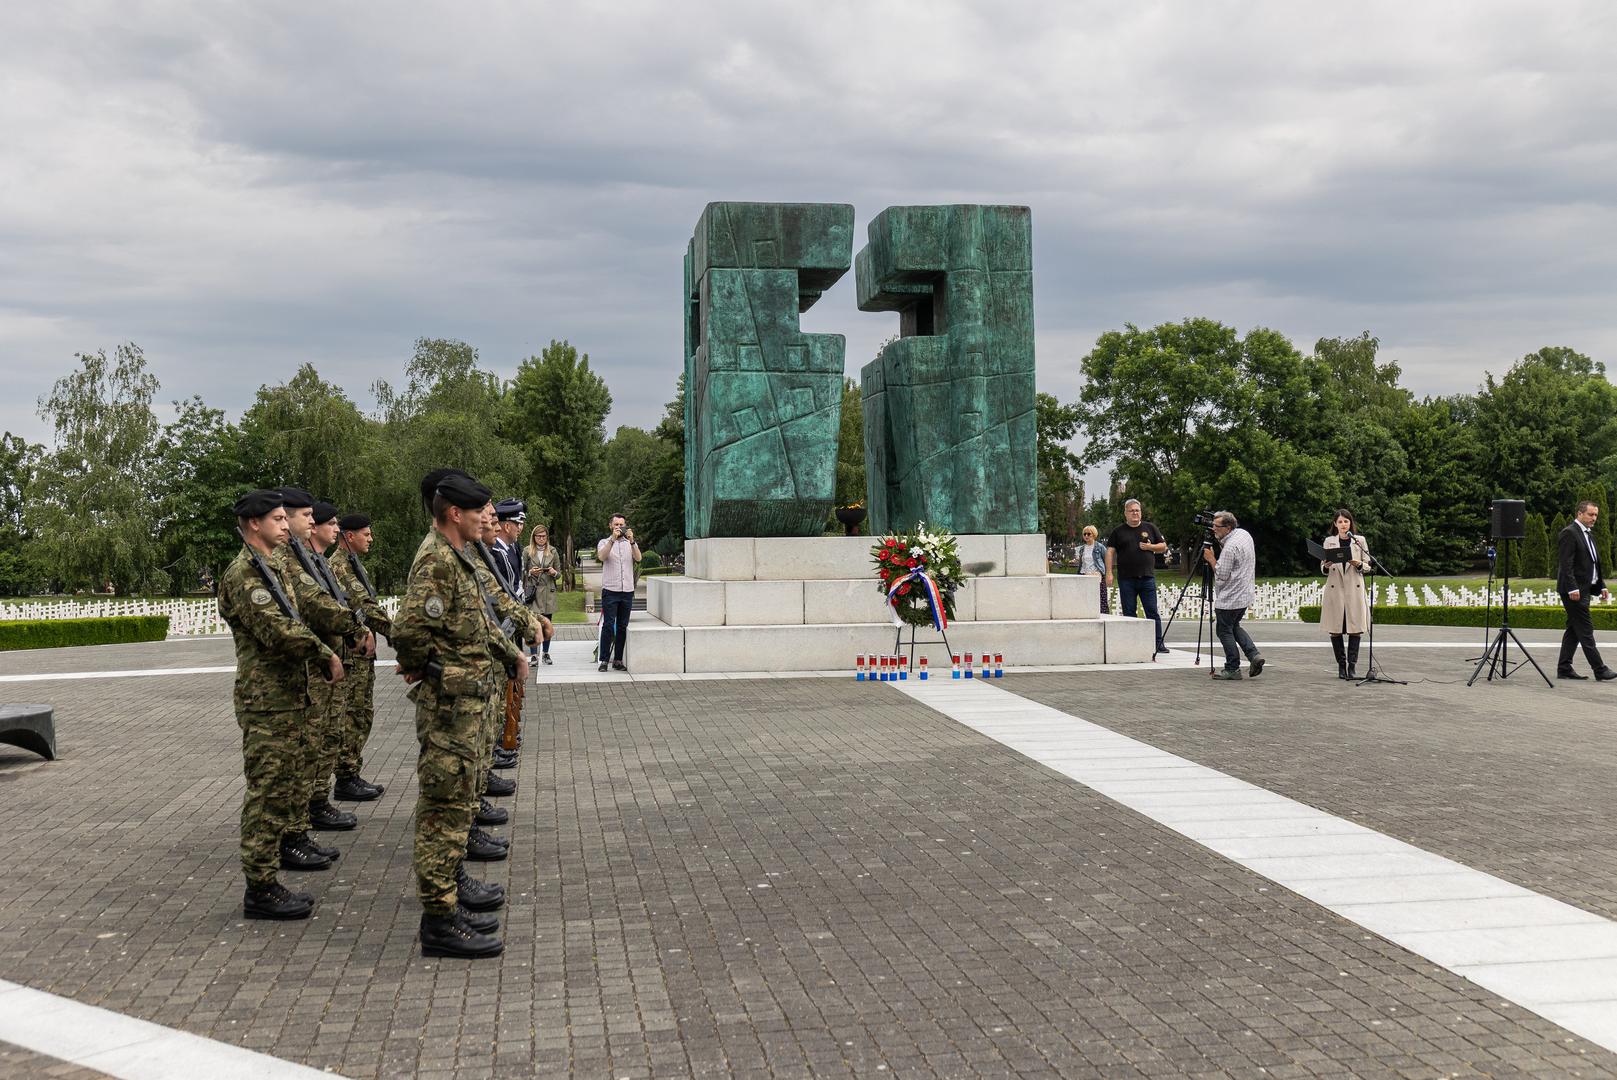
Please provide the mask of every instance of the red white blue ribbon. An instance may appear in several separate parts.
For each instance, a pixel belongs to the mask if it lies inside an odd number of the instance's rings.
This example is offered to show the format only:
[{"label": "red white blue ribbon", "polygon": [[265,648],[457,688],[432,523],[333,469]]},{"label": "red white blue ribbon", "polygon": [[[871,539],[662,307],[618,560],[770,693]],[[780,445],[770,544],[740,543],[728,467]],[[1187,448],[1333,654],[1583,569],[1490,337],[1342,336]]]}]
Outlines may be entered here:
[{"label": "red white blue ribbon", "polygon": [[905,624],[898,612],[899,589],[908,582],[917,585],[926,598],[932,617],[934,628],[941,632],[947,628],[947,617],[944,602],[940,591],[933,580],[920,569],[915,569],[893,581],[888,591],[887,598],[895,627],[902,628]]}]

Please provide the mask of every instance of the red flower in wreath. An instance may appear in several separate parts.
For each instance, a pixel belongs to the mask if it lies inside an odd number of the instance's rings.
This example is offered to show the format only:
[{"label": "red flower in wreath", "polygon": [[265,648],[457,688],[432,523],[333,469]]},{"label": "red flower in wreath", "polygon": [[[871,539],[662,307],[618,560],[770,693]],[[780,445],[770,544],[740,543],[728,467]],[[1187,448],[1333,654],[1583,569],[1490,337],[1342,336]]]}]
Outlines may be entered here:
[{"label": "red flower in wreath", "polygon": [[911,587],[910,583],[906,582],[898,587],[898,595],[904,595],[908,593]]},{"label": "red flower in wreath", "polygon": [[907,560],[906,565],[908,568],[913,569],[917,567],[918,563],[916,559],[912,558]]},{"label": "red flower in wreath", "polygon": [[892,538],[888,538],[885,542],[885,546],[888,548],[892,548],[896,545],[897,541]]}]

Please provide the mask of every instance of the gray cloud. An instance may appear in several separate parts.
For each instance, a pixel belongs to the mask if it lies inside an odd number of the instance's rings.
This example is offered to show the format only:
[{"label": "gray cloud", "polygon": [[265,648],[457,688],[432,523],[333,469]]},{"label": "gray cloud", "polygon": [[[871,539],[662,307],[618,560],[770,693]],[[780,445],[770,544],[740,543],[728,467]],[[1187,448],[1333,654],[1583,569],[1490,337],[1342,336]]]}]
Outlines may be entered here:
[{"label": "gray cloud", "polygon": [[[1316,337],[1373,332],[1419,392],[1462,391],[1542,343],[1570,344],[1604,360],[1617,353],[1609,309],[1617,266],[1607,238],[1617,234],[1617,103],[1608,72],[1617,23],[1604,5],[1369,4],[1338,10],[1231,3],[971,5],[929,4],[484,5],[12,4],[0,16],[0,373],[9,385],[0,426],[43,437],[32,403],[82,350],[139,341],[171,398],[196,392],[232,412],[309,360],[364,403],[376,378],[395,378],[417,335],[463,337],[502,373],[558,336],[589,352],[615,394],[613,423],[653,423],[678,376],[680,254],[704,202],[723,198],[852,201],[863,222],[890,203],[1025,201],[1034,211],[1041,388],[1070,398],[1081,386],[1077,363],[1103,329],[1201,315],[1283,330],[1306,349]],[[892,317],[857,313],[849,278],[804,317],[809,330],[846,333],[852,374],[895,329]]]}]

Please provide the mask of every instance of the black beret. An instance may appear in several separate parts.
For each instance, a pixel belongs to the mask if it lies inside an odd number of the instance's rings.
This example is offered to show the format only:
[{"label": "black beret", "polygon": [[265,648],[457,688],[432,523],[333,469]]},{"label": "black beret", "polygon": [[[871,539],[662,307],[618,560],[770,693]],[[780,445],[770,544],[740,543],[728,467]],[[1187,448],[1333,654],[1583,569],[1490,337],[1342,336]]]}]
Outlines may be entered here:
[{"label": "black beret", "polygon": [[423,503],[430,512],[433,496],[440,483],[450,476],[457,476],[466,477],[467,473],[457,468],[441,468],[429,472],[422,480],[420,484],[420,491]]},{"label": "black beret", "polygon": [[285,487],[278,490],[283,505],[290,509],[307,508],[314,507],[314,498],[305,490],[293,487]]},{"label": "black beret", "polygon": [[330,521],[338,516],[338,508],[332,504],[322,501],[315,501],[313,508],[313,520],[315,524],[323,524]]},{"label": "black beret", "polygon": [[259,489],[245,493],[233,506],[234,515],[239,518],[259,518],[284,505],[282,493],[274,490]]},{"label": "black beret", "polygon": [[526,503],[520,499],[510,498],[498,502],[495,507],[497,519],[501,521],[516,520],[525,522],[526,514]]},{"label": "black beret", "polygon": [[445,477],[436,487],[436,494],[444,498],[450,505],[464,509],[477,509],[486,505],[491,499],[491,492],[484,486],[462,473],[457,473]]},{"label": "black beret", "polygon": [[371,520],[368,516],[362,513],[351,513],[343,516],[339,519],[339,526],[342,531],[358,531],[370,526]]}]

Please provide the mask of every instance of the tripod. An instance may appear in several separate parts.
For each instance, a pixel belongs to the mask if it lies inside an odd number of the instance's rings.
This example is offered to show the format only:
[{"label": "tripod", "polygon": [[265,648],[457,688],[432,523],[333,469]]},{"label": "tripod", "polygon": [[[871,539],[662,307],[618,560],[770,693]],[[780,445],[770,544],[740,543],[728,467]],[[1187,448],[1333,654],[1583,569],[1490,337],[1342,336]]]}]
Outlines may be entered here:
[{"label": "tripod", "polygon": [[1383,564],[1361,544],[1360,549],[1369,561],[1370,569],[1370,579],[1368,641],[1368,649],[1365,675],[1355,682],[1360,686],[1371,683],[1407,685],[1406,681],[1394,679],[1379,672],[1375,660],[1374,645],[1376,580],[1378,570],[1389,579],[1394,579],[1391,574],[1387,573]]},{"label": "tripod", "polygon": [[[1497,673],[1501,681],[1525,664],[1531,664],[1549,686],[1554,685],[1511,628],[1509,619],[1510,595],[1511,544],[1520,542],[1501,538],[1500,554],[1504,566],[1500,624],[1494,637],[1483,654],[1466,685],[1471,686],[1486,666],[1488,670],[1488,681],[1492,681]],[[1508,648],[1511,641],[1515,642],[1524,659],[1512,662],[1508,658]]]},{"label": "tripod", "polygon": [[1203,630],[1205,625],[1210,672],[1213,658],[1212,591],[1213,571],[1199,554],[1208,548],[1210,540],[1204,538],[1202,546],[1197,551],[1198,558],[1193,561],[1171,609],[1163,630],[1164,643],[1191,583],[1200,568],[1201,584],[1197,624],[1197,641],[1195,664],[1200,665],[1202,652]]}]

